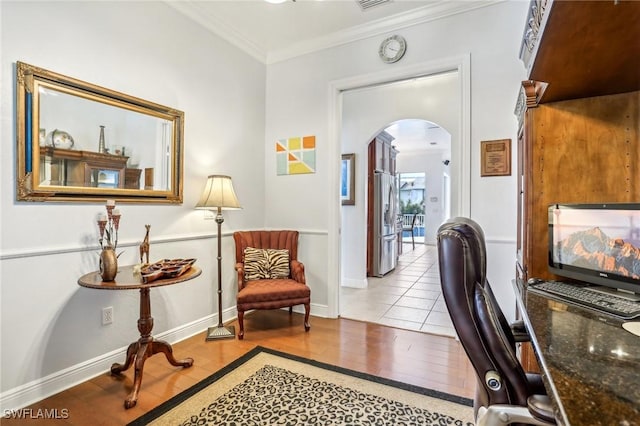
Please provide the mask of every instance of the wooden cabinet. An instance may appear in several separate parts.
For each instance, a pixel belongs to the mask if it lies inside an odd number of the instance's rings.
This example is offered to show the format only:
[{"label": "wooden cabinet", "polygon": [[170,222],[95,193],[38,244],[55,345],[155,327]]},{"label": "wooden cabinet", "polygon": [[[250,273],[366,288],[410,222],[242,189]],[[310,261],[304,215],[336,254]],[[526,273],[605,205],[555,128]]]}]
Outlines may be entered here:
[{"label": "wooden cabinet", "polygon": [[41,163],[42,168],[41,175],[47,184],[58,186],[96,187],[125,188],[125,169],[128,158],[127,156],[115,155],[86,151],[79,151],[50,147],[40,147]]},{"label": "wooden cabinet", "polygon": [[376,137],[371,143],[369,148],[372,154],[372,158],[374,159],[373,170],[377,172],[389,173],[390,174],[395,175],[396,167],[395,165],[397,152],[394,146],[392,146],[393,136],[384,131],[379,134]]},{"label": "wooden cabinet", "polygon": [[[520,55],[527,69],[529,79],[523,82],[516,109],[520,124],[518,136],[518,216],[516,277],[524,281],[532,277],[555,278],[547,269],[547,207],[554,203],[589,203],[640,202],[640,62],[640,2],[626,1],[574,2],[536,0],[531,2],[531,9]],[[525,349],[521,352],[524,365],[534,369],[535,360],[531,352]]]},{"label": "wooden cabinet", "polygon": [[141,174],[142,170],[134,168],[125,168],[125,189],[140,189],[140,182]]},{"label": "wooden cabinet", "polygon": [[591,203],[640,202],[640,186],[639,107],[640,91],[627,93],[554,102],[527,108],[518,140],[519,156],[519,195],[518,269],[525,280],[531,277],[553,278],[547,270],[548,227],[547,208],[552,203]]},{"label": "wooden cabinet", "polygon": [[544,102],[548,102],[636,91],[640,88],[640,24],[640,3],[633,0],[580,1],[548,0],[532,0],[519,56],[526,66],[528,79],[544,84],[545,90],[540,99]]}]

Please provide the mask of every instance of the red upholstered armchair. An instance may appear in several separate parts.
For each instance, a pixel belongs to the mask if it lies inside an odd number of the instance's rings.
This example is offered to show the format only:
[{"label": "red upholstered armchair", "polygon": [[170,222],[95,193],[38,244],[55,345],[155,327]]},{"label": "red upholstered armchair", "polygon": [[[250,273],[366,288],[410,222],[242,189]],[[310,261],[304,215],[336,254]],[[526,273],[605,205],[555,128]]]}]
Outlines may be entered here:
[{"label": "red upholstered armchair", "polygon": [[310,328],[309,322],[310,306],[310,289],[305,283],[304,265],[297,260],[298,231],[286,230],[277,231],[238,231],[233,234],[236,248],[236,269],[238,276],[237,310],[238,314],[239,330],[238,339],[244,339],[244,325],[243,320],[245,311],[256,309],[276,309],[288,307],[290,314],[294,305],[304,304],[305,312],[304,327],[307,332]]}]

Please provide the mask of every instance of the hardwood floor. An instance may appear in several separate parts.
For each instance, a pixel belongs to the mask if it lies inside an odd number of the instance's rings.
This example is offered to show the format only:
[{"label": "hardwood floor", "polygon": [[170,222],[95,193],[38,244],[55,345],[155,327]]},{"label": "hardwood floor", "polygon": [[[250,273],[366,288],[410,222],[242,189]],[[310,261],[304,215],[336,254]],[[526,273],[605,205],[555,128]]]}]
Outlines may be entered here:
[{"label": "hardwood floor", "polygon": [[[290,315],[286,310],[256,311],[245,317],[245,340],[230,339],[205,342],[205,332],[173,345],[173,353],[177,359],[194,357],[194,365],[186,369],[170,366],[163,354],[157,354],[146,360],[140,393],[136,407],[125,410],[123,404],[132,387],[133,367],[117,377],[106,373],[30,406],[32,416],[36,417],[39,409],[67,418],[29,420],[27,424],[80,425],[124,425],[215,372],[258,345],[386,378],[465,397],[473,398],[476,380],[471,366],[459,342],[452,338],[387,327],[381,325],[344,319],[311,318],[311,331],[304,333],[303,315],[296,314]],[[3,419],[2,425],[26,424],[25,420]]]}]

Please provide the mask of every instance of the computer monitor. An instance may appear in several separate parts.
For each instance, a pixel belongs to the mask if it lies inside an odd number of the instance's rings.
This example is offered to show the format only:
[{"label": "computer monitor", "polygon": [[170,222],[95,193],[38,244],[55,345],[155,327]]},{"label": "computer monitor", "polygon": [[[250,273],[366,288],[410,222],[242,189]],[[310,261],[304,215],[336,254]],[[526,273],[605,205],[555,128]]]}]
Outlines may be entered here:
[{"label": "computer monitor", "polygon": [[635,293],[640,293],[640,203],[615,203],[611,204],[553,204],[548,207],[548,228],[549,236],[548,265],[550,272],[560,276],[617,290]]}]

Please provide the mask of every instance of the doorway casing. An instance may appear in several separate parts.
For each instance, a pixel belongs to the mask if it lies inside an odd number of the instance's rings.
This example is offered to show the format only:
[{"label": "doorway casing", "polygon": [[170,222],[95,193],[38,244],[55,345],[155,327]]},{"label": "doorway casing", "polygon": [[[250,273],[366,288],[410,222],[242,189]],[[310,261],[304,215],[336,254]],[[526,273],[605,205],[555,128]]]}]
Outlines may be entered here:
[{"label": "doorway casing", "polygon": [[333,81],[329,85],[329,118],[328,163],[330,187],[336,190],[329,192],[328,242],[328,297],[327,316],[336,318],[339,314],[340,259],[341,207],[339,188],[341,156],[341,146],[340,139],[342,123],[342,93],[347,90],[389,83],[451,71],[458,71],[460,90],[459,132],[460,136],[460,149],[451,152],[458,158],[452,158],[459,166],[451,179],[458,187],[452,215],[469,216],[471,203],[470,124],[471,108],[470,97],[471,78],[470,71],[470,55],[466,54],[449,58],[421,63],[400,68]]}]

